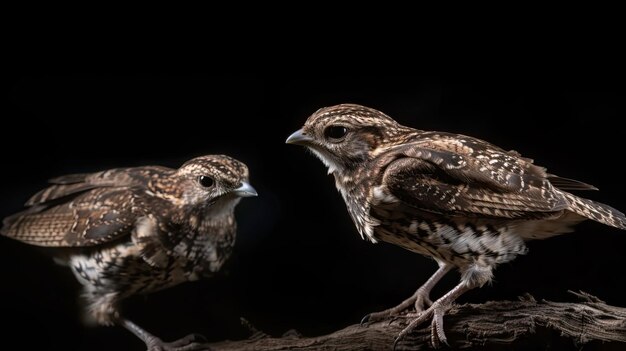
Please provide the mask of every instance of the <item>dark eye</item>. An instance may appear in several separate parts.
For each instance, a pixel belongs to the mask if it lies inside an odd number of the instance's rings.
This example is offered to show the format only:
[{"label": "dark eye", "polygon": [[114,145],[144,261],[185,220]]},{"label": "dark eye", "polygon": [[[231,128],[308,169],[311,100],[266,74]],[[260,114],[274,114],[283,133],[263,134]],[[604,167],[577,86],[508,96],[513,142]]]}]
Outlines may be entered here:
[{"label": "dark eye", "polygon": [[207,176],[201,176],[198,178],[198,182],[199,182],[201,186],[208,188],[214,185],[214,181],[211,177]]},{"label": "dark eye", "polygon": [[340,139],[344,137],[348,131],[346,127],[340,126],[330,126],[325,129],[324,134],[326,138],[333,139]]}]

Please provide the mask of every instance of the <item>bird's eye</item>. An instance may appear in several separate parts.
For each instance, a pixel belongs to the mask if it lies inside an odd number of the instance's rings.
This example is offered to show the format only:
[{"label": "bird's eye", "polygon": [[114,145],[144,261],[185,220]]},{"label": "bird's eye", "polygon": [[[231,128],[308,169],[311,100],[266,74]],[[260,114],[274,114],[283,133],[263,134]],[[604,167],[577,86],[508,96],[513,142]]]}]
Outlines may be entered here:
[{"label": "bird's eye", "polygon": [[324,134],[326,138],[331,139],[336,139],[334,140],[340,139],[344,137],[348,131],[346,127],[340,126],[330,126],[325,129]]},{"label": "bird's eye", "polygon": [[213,186],[214,182],[213,178],[212,178],[208,176],[200,176],[198,179],[198,183],[199,181],[200,185],[206,188]]}]

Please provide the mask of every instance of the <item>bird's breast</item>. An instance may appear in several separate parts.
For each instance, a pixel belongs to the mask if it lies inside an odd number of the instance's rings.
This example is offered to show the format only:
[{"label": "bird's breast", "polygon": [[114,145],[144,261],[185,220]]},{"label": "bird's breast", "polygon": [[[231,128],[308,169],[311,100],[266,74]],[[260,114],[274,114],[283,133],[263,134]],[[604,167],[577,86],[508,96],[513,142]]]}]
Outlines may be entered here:
[{"label": "bird's breast", "polygon": [[232,216],[218,221],[212,220],[206,220],[196,227],[190,227],[182,233],[172,250],[173,256],[184,268],[185,272],[188,272],[191,280],[198,279],[199,276],[207,276],[219,271],[223,265],[230,256],[236,240],[236,224]]}]

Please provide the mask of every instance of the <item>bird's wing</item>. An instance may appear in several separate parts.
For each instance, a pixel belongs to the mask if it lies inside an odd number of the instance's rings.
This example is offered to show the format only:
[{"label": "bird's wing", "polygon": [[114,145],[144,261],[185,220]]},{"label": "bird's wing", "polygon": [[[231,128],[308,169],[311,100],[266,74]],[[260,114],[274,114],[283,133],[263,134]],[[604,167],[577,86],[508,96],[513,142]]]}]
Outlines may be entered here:
[{"label": "bird's wing", "polygon": [[147,196],[144,190],[150,179],[160,173],[172,171],[170,169],[159,167],[140,167],[136,168],[114,169],[97,173],[68,175],[50,180],[52,185],[36,194],[26,203],[27,209],[4,219],[0,234],[34,245],[56,247],[72,247],[91,246],[110,241],[130,233],[143,208],[142,203]]},{"label": "bird's wing", "polygon": [[574,190],[578,191],[591,190],[599,190],[594,186],[586,183],[571,179],[567,178],[560,177],[552,174],[548,174],[548,178],[551,184],[556,187],[562,190]]},{"label": "bird's wing", "polygon": [[544,169],[532,164],[531,160],[523,158],[513,152],[508,152],[482,141],[468,137],[458,136],[454,138],[440,137],[438,138],[427,138],[397,147],[388,152],[395,158],[384,171],[383,182],[392,194],[408,205],[428,211],[453,215],[469,215],[502,218],[540,218],[548,216],[568,207],[568,203],[564,196],[552,186]]},{"label": "bird's wing", "polygon": [[131,232],[140,210],[141,195],[133,188],[103,187],[89,190],[78,195],[68,201],[59,203],[49,206],[43,204],[35,205],[4,220],[1,234],[29,244],[50,247],[80,247],[96,245],[114,240]]},{"label": "bird's wing", "polygon": [[72,174],[54,178],[49,181],[52,185],[42,190],[31,197],[25,205],[30,206],[51,202],[62,198],[74,196],[91,189],[103,187],[124,187],[141,186],[148,182],[151,176],[161,173],[172,171],[167,168],[155,166],[145,166],[147,167],[125,168],[112,169],[100,172],[92,173]]}]

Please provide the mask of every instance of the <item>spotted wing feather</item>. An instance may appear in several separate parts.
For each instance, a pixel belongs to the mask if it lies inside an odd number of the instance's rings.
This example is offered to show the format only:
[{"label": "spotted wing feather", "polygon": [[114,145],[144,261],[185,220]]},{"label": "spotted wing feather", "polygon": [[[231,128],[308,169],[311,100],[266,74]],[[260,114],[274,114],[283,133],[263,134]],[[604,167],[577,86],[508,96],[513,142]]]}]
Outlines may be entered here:
[{"label": "spotted wing feather", "polygon": [[550,217],[567,207],[567,203],[563,197],[557,195],[546,197],[542,196],[540,189],[531,189],[521,192],[495,190],[490,187],[469,183],[449,175],[443,170],[426,161],[410,158],[400,158],[389,165],[385,172],[383,182],[392,194],[406,204],[412,207],[431,212],[455,216],[491,217],[513,219],[520,218],[533,219]]},{"label": "spotted wing feather", "polygon": [[552,188],[547,178],[547,174],[544,168],[534,165],[530,159],[522,158],[516,153],[505,151],[498,147],[481,140],[461,135],[442,133],[427,133],[415,140],[399,147],[396,151],[410,157],[423,160],[434,164],[451,176],[466,182],[479,183],[494,190],[503,191],[523,191],[532,188]]},{"label": "spotted wing feather", "polygon": [[105,187],[124,187],[141,186],[147,182],[152,175],[159,174],[171,171],[167,168],[155,166],[145,166],[147,167],[129,168],[120,168],[94,173],[72,174],[54,178],[49,181],[52,185],[47,188],[42,190],[31,197],[25,205],[30,206],[51,202],[55,200],[70,196],[71,197],[94,188]]},{"label": "spotted wing feather", "polygon": [[53,185],[34,195],[27,203],[28,209],[4,219],[1,234],[33,245],[57,247],[72,247],[91,246],[114,240],[131,232],[137,217],[143,214],[146,185],[151,177],[171,170],[160,167],[141,167],[139,168],[115,169],[96,173],[69,175],[50,180]]},{"label": "spotted wing feather", "polygon": [[481,216],[512,219],[519,218],[535,219],[552,216],[567,208],[568,200],[548,182],[546,170],[534,165],[529,159],[521,158],[515,153],[507,152],[480,140],[468,137],[443,135],[424,136],[415,142],[405,144],[390,151],[398,157],[385,170],[383,183],[387,185],[391,193],[411,206],[434,212],[466,216]]},{"label": "spotted wing feather", "polygon": [[2,234],[32,245],[55,247],[72,247],[91,246],[110,241],[130,233],[137,217],[139,197],[137,193],[127,188],[96,188],[81,194],[70,201],[57,204],[49,207],[41,205],[33,206],[25,211],[6,218],[3,223]]}]

